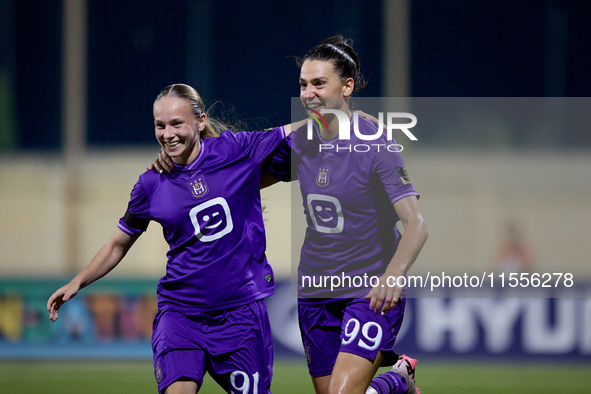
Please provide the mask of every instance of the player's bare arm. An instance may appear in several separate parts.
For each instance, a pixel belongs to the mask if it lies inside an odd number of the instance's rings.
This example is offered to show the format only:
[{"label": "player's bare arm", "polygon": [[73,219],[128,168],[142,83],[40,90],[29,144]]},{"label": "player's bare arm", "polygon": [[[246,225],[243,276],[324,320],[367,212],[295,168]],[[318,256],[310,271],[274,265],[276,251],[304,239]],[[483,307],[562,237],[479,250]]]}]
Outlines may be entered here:
[{"label": "player's bare arm", "polygon": [[78,291],[104,276],[109,272],[121,261],[138,237],[129,235],[119,229],[118,228],[106,245],[101,248],[86,267],[67,284],[59,289],[51,295],[47,303],[47,308],[50,320],[55,321],[58,317],[58,313],[60,306],[76,295]]},{"label": "player's bare arm", "polygon": [[[174,168],[174,164],[171,158],[161,149],[156,159],[147,169],[148,171],[154,168],[161,174],[165,173],[169,173]],[[306,119],[300,121],[289,124],[283,126],[286,137],[294,130],[305,125]],[[264,182],[261,182],[261,188],[269,186],[280,181],[268,174]]]},{"label": "player's bare arm", "polygon": [[401,239],[396,252],[387,267],[384,274],[380,278],[378,286],[374,287],[365,298],[371,298],[370,307],[376,312],[380,312],[384,313],[394,308],[400,296],[402,289],[397,286],[390,286],[393,282],[388,283],[388,277],[396,278],[400,276],[404,276],[412,266],[428,237],[428,230],[419,207],[416,196],[408,196],[394,203],[394,208],[404,227],[404,233]]}]

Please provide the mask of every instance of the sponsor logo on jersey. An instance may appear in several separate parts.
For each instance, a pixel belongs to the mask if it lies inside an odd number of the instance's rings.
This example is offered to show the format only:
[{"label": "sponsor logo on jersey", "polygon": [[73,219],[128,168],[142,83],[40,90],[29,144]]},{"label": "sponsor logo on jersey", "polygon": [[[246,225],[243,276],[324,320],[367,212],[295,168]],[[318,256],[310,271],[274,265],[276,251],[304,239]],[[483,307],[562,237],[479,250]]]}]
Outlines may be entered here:
[{"label": "sponsor logo on jersey", "polygon": [[195,229],[195,236],[202,242],[210,242],[218,239],[230,233],[233,228],[233,223],[229,205],[223,197],[218,197],[202,203],[192,208],[189,214],[192,223]]},{"label": "sponsor logo on jersey", "polygon": [[330,196],[315,194],[309,194],[307,197],[308,212],[316,230],[322,233],[337,234],[343,232],[344,222],[344,217],[341,205],[337,198]]},{"label": "sponsor logo on jersey", "polygon": [[201,175],[187,183],[190,191],[195,198],[200,198],[204,196],[208,193],[209,190],[206,182],[204,177]]},{"label": "sponsor logo on jersey", "polygon": [[330,182],[330,177],[331,169],[328,167],[320,167],[316,178],[316,183],[318,186],[323,188],[329,186]]}]

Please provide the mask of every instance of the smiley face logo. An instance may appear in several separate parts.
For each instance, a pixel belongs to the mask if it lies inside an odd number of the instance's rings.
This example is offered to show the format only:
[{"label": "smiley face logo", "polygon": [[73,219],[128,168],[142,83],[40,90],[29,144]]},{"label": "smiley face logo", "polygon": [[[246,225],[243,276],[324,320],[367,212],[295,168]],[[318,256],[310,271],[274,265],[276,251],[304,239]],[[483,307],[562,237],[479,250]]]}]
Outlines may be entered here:
[{"label": "smiley face logo", "polygon": [[195,236],[202,242],[210,242],[218,239],[231,232],[233,228],[233,224],[230,209],[225,198],[219,197],[205,202],[192,208],[189,214],[192,223],[195,229]]},{"label": "smiley face logo", "polygon": [[313,200],[311,204],[315,218],[319,225],[325,227],[337,227],[338,222],[338,218],[336,214],[336,210],[335,206],[332,202],[319,200]]},{"label": "smiley face logo", "polygon": [[334,234],[342,232],[344,225],[344,219],[340,202],[334,197],[316,194],[309,194],[307,197],[308,212],[314,224],[315,229],[319,232],[324,233],[330,233]]}]

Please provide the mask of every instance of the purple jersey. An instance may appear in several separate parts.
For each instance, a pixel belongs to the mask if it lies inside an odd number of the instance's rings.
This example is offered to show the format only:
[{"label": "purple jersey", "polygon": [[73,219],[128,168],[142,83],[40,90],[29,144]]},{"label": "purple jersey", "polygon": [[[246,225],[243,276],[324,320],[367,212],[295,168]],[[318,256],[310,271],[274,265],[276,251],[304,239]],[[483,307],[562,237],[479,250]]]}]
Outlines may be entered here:
[{"label": "purple jersey", "polygon": [[[388,141],[385,136],[375,141],[365,141],[358,138],[352,130],[350,140],[342,140],[337,137],[330,141],[324,141],[315,127],[312,141],[307,139],[307,127],[304,126],[290,134],[270,164],[269,172],[282,180],[299,179],[307,227],[299,264],[299,293],[300,303],[326,302],[331,298],[347,298],[367,295],[370,276],[379,276],[383,274],[395,251],[401,235],[395,225],[398,220],[393,204],[402,198],[419,195],[408,179],[400,153],[388,146],[396,146],[394,140]],[[365,135],[375,135],[377,126],[372,122],[359,117],[359,132]],[[329,289],[337,281],[325,283],[326,276],[340,278],[342,287]],[[290,154],[292,168],[289,174]],[[350,123],[353,128],[353,116]]]},{"label": "purple jersey", "polygon": [[201,140],[201,147],[198,157],[188,165],[175,165],[175,170],[171,175],[162,176],[154,170],[143,173],[133,189],[126,214],[119,222],[119,229],[131,235],[141,235],[150,219],[162,224],[164,236],[170,247],[165,277],[160,279],[157,290],[159,310],[172,309],[182,311],[207,311],[231,308],[264,298],[274,292],[273,272],[265,256],[266,245],[260,197],[260,181],[261,165],[265,158],[274,151],[284,138],[284,128],[276,128],[270,131],[233,133],[225,130],[220,137]]}]

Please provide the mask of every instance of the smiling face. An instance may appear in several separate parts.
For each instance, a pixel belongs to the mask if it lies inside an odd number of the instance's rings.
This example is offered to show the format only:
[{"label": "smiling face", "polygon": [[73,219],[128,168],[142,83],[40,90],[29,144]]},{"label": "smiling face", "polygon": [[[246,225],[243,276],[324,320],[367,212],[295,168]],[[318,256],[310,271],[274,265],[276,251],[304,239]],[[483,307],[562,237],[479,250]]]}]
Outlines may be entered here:
[{"label": "smiling face", "polygon": [[354,82],[352,78],[348,78],[344,80],[335,72],[334,65],[331,61],[311,60],[306,60],[302,65],[300,75],[300,96],[304,107],[318,110],[323,108],[330,109],[337,109],[342,111],[348,113],[348,104],[346,98],[352,94],[354,86]]},{"label": "smiling face", "polygon": [[200,141],[199,137],[200,133],[205,127],[205,116],[203,113],[199,118],[193,113],[191,103],[188,101],[180,98],[167,95],[159,99],[154,103],[153,110],[154,114],[155,134],[158,141],[165,151],[172,159],[176,164],[189,164],[197,157],[200,147]]}]

